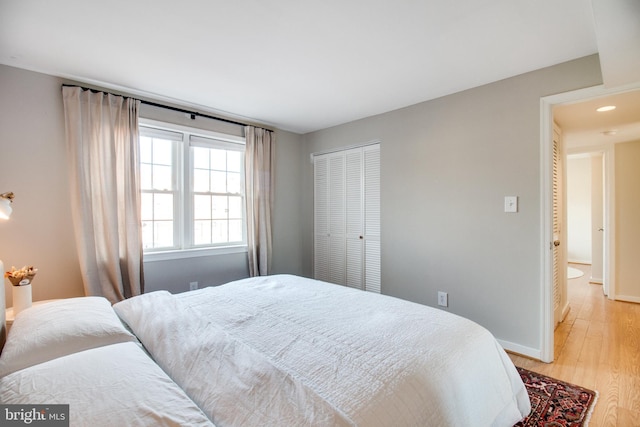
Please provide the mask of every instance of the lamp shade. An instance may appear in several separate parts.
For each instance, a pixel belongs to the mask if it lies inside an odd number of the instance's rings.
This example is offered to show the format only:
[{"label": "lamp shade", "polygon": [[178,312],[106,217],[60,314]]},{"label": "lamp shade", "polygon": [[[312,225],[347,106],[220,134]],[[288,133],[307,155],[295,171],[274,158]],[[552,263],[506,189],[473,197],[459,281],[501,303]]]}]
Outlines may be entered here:
[{"label": "lamp shade", "polygon": [[0,219],[9,219],[10,216],[12,212],[11,201],[10,199],[2,197],[0,197]]}]

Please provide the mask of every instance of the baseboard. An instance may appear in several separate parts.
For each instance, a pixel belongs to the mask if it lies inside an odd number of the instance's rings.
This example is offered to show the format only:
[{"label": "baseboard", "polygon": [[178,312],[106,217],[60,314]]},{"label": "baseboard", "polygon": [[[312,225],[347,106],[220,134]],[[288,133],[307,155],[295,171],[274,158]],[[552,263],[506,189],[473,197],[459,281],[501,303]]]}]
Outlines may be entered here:
[{"label": "baseboard", "polygon": [[541,360],[541,350],[528,347],[518,344],[503,340],[497,339],[498,342],[506,351],[528,357],[537,360]]},{"label": "baseboard", "polygon": [[640,297],[634,296],[615,295],[615,300],[618,301],[622,301],[636,303],[640,303]]},{"label": "baseboard", "polygon": [[570,306],[568,301],[562,311],[561,318],[560,322],[563,322],[570,311]]}]

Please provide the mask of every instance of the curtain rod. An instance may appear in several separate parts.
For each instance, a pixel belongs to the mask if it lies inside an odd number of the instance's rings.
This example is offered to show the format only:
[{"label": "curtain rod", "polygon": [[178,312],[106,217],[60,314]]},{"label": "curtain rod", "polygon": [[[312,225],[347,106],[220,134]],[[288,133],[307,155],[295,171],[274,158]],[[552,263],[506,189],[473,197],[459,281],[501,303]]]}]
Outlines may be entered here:
[{"label": "curtain rod", "polygon": [[[170,110],[187,114],[189,114],[192,120],[194,120],[196,116],[232,124],[240,126],[248,126],[249,124],[236,121],[229,119],[214,116],[198,112],[176,107],[169,106],[128,96],[124,95],[118,95],[138,100],[142,103],[150,106],[157,107]],[[77,85],[67,84],[63,84],[62,87],[77,87],[83,90],[88,90],[94,93],[102,92],[105,93],[110,93],[105,91],[81,86]],[[264,128],[265,130],[269,130],[273,132],[273,130]]]}]

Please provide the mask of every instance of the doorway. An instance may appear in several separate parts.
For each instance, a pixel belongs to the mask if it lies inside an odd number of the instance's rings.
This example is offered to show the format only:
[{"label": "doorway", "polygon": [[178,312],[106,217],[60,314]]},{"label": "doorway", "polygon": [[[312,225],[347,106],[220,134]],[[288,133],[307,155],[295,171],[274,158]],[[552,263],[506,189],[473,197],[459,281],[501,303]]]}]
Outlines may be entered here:
[{"label": "doorway", "polygon": [[[604,244],[605,230],[604,226],[605,210],[604,202],[605,198],[604,192],[606,188],[605,181],[606,170],[604,163],[606,154],[602,151],[582,151],[585,149],[575,149],[568,152],[565,159],[566,169],[566,214],[567,236],[566,241],[567,263],[589,266],[589,272],[588,283],[603,285],[604,281]],[[607,296],[607,292],[603,288],[603,293]]]},{"label": "doorway", "polygon": [[[553,361],[554,337],[554,300],[553,253],[554,244],[553,195],[553,139],[554,111],[558,106],[586,104],[590,101],[618,95],[622,96],[630,92],[639,92],[640,84],[611,90],[601,86],[541,98],[541,184],[542,188],[541,209],[542,234],[541,239],[542,262],[541,269],[542,285],[541,300],[541,343],[540,360],[549,363]],[[611,143],[599,146],[591,141],[587,145],[594,151],[599,149],[605,153],[606,187],[604,230],[608,231],[605,235],[604,248],[603,281],[608,290],[609,298],[615,299],[615,272],[613,268],[609,268],[615,258],[614,248],[615,222],[611,219],[615,217],[612,193],[615,184],[613,170],[614,165],[613,146],[615,142],[612,137]],[[566,269],[563,272],[566,278]]]}]

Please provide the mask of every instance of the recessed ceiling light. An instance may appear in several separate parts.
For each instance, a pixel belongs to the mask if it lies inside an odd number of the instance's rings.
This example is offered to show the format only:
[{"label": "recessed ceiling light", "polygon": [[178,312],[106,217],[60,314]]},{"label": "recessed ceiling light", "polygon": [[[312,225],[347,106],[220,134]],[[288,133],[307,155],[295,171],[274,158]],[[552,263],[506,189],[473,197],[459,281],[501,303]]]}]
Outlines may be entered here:
[{"label": "recessed ceiling light", "polygon": [[617,134],[617,130],[613,129],[615,130],[611,130],[603,131],[602,134],[606,136],[613,136]]},{"label": "recessed ceiling light", "polygon": [[611,105],[607,106],[604,106],[599,108],[598,107],[596,111],[598,112],[602,112],[611,111],[617,108],[615,107],[617,106]]}]

